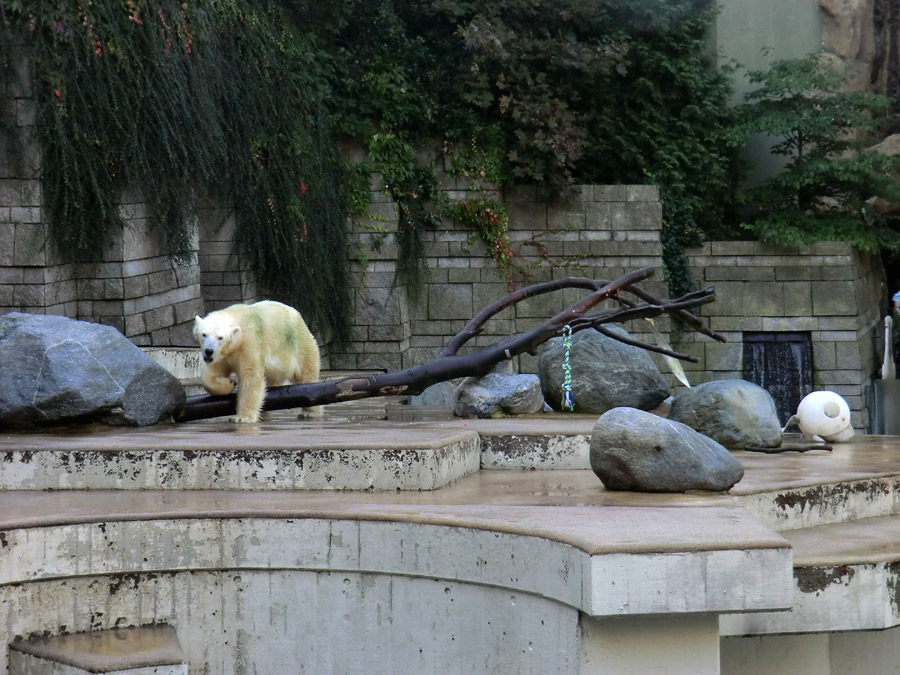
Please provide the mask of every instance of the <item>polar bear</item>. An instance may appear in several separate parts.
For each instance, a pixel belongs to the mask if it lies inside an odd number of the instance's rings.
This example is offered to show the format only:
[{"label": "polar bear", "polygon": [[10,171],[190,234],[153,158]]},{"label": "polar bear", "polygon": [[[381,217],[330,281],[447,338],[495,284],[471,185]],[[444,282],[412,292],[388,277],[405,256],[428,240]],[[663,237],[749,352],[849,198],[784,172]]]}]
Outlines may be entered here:
[{"label": "polar bear", "polygon": [[[262,301],[250,305],[238,304],[211,313],[204,318],[195,316],[194,335],[199,344],[204,365],[202,376],[203,387],[212,395],[230,394],[237,383],[237,414],[232,420],[237,423],[253,423],[259,420],[267,386],[275,386],[291,383],[309,383],[319,381],[320,355],[315,339],[298,311],[291,307],[275,301]],[[320,406],[310,412],[321,414]]]}]

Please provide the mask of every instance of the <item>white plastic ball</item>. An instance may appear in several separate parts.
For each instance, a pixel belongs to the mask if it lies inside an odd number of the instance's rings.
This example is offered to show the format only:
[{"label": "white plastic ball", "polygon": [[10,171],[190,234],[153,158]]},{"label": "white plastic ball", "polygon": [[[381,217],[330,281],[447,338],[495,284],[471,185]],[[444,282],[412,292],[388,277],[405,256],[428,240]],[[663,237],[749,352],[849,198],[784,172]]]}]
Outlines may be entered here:
[{"label": "white plastic ball", "polygon": [[827,441],[846,441],[854,435],[850,420],[850,410],[846,401],[838,394],[828,391],[817,391],[809,394],[800,402],[797,412],[798,424],[802,432],[809,436],[818,436]]}]

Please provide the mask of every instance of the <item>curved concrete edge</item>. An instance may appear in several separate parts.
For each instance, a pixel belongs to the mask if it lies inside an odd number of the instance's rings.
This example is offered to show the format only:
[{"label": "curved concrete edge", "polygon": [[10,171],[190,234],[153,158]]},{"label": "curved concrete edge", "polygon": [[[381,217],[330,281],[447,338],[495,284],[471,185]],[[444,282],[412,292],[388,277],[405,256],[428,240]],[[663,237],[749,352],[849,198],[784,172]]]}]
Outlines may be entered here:
[{"label": "curved concrete edge", "polygon": [[653,535],[672,526],[665,518],[644,530],[637,524],[649,514],[632,512],[632,520],[621,518],[618,539],[614,536],[617,511],[633,512],[641,509],[439,507],[382,507],[367,514],[318,514],[295,518],[283,513],[271,518],[180,517],[176,519],[120,520],[5,530],[0,556],[0,586],[71,577],[160,572],[227,569],[344,571],[445,579],[515,590],[555,600],[593,616],[659,613],[761,611],[785,608],[783,580],[790,578],[791,552],[785,541],[757,524],[757,533],[731,539],[724,527],[745,521],[731,510],[707,528],[705,542],[694,518],[710,520],[712,509],[672,509],[685,517],[680,534],[671,531],[669,541]]},{"label": "curved concrete edge", "polygon": [[900,625],[900,562],[885,562],[823,566],[799,567],[794,570],[791,612],[778,613],[740,614],[721,618],[720,628],[722,636],[744,636],[774,634],[812,633],[869,630],[882,630]]},{"label": "curved concrete edge", "polygon": [[804,529],[824,525],[894,514],[900,512],[900,475],[887,475],[865,479],[807,486],[748,494],[736,495],[735,500],[763,523],[779,532]]}]

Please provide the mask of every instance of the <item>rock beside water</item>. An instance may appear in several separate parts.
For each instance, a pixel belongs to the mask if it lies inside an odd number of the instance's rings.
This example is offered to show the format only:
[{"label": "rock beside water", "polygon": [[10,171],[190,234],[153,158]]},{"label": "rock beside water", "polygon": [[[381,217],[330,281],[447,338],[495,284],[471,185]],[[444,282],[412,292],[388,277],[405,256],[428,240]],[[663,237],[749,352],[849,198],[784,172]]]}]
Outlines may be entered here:
[{"label": "rock beside water", "polygon": [[760,386],[740,379],[729,379],[704,383],[679,393],[674,399],[669,414],[669,418],[687,425],[730,449],[738,449],[752,447],[779,447],[782,441],[781,426],[772,396]]}]

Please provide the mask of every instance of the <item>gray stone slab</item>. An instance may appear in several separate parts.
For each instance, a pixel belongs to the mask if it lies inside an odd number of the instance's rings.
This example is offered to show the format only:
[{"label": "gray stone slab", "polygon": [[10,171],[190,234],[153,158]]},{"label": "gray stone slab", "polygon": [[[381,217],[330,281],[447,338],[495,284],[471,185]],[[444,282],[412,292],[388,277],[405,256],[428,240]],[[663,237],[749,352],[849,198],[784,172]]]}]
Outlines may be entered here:
[{"label": "gray stone slab", "polygon": [[480,463],[479,435],[466,429],[393,429],[384,434],[365,426],[324,423],[301,429],[282,424],[275,433],[260,426],[247,430],[228,423],[155,428],[151,434],[109,434],[98,428],[77,437],[71,435],[9,434],[0,438],[0,458],[4,465],[0,477],[0,490],[167,489],[289,490],[432,490],[478,470]]}]

